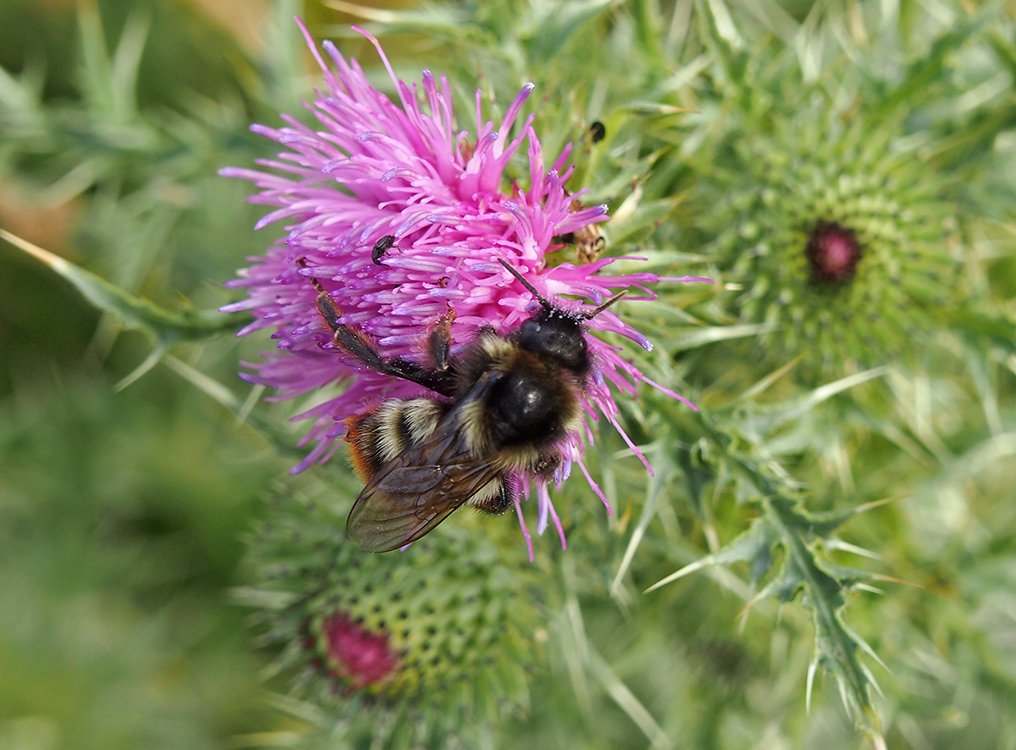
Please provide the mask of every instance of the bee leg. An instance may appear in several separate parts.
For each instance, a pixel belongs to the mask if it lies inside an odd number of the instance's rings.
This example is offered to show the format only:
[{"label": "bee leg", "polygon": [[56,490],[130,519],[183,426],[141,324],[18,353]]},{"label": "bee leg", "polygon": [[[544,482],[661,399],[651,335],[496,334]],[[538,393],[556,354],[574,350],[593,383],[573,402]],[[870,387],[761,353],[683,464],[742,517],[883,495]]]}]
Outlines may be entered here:
[{"label": "bee leg", "polygon": [[542,456],[533,468],[534,472],[545,480],[550,481],[554,474],[563,463],[563,458],[560,454],[556,454]]},{"label": "bee leg", "polygon": [[511,508],[515,501],[515,489],[510,479],[505,475],[496,480],[496,485],[488,492],[486,487],[470,500],[471,505],[477,509],[486,513],[496,515],[503,514]]},{"label": "bee leg", "polygon": [[455,318],[454,311],[449,304],[444,315],[439,318],[437,324],[428,336],[428,349],[436,370],[443,373],[448,370],[451,363],[450,357],[451,335],[451,325]]},{"label": "bee leg", "polygon": [[[318,293],[317,300],[317,308],[330,328],[334,331],[343,325],[339,321],[341,312],[326,290],[316,278],[310,277],[309,280]],[[297,261],[301,268],[308,268],[302,257]]]},{"label": "bee leg", "polygon": [[604,250],[606,242],[605,238],[601,235],[596,238],[591,247],[583,248],[582,257],[582,261],[586,263],[593,263],[600,257]]},{"label": "bee leg", "polygon": [[[311,278],[311,282],[317,292],[317,308],[328,326],[333,332],[333,342],[360,361],[365,366],[375,371],[417,383],[444,396],[452,397],[455,392],[451,373],[444,370],[430,370],[408,360],[398,357],[386,360],[380,354],[371,340],[362,332],[340,322],[341,311],[327,291],[317,279]],[[306,268],[306,264],[302,258],[298,262],[301,267]],[[450,318],[447,324],[450,330]]]},{"label": "bee leg", "polygon": [[399,357],[388,359],[382,357],[365,334],[344,324],[339,324],[333,327],[334,333],[333,339],[336,344],[354,356],[365,366],[377,372],[416,383],[444,396],[451,397],[455,394],[454,382],[449,371],[427,369],[409,360]]}]

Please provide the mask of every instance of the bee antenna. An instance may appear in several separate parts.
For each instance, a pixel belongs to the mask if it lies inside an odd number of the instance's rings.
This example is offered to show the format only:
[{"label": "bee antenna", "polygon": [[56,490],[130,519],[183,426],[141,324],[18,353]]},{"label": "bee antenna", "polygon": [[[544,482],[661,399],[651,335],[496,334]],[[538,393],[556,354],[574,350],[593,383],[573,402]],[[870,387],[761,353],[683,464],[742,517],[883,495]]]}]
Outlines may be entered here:
[{"label": "bee antenna", "polygon": [[543,307],[552,309],[553,305],[541,293],[537,291],[533,285],[524,278],[518,270],[514,268],[502,258],[498,258],[498,262],[510,273],[529,291],[530,291]]},{"label": "bee antenna", "polygon": [[611,297],[592,311],[579,313],[582,320],[586,320],[591,319],[611,306],[622,298],[627,294],[627,290],[623,290]]}]

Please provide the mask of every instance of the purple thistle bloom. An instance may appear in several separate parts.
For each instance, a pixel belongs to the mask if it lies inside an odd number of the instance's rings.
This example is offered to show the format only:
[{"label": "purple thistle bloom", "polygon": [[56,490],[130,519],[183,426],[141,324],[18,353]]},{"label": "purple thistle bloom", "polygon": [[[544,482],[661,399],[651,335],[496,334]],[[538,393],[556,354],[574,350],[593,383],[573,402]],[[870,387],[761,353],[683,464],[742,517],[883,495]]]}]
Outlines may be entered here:
[{"label": "purple thistle bloom", "polygon": [[[573,169],[566,166],[570,146],[547,168],[531,114],[519,124],[520,112],[534,85],[524,85],[497,128],[483,118],[480,90],[476,94],[475,132],[460,131],[454,123],[449,82],[424,69],[420,88],[397,79],[377,39],[357,28],[376,48],[398,94],[395,102],[372,87],[356,60],[346,60],[330,41],[323,42],[327,63],[301,23],[309,45],[325,77],[326,87],[308,107],[320,124],[316,130],[285,114],[281,129],[256,125],[251,129],[285,147],[275,160],[258,160],[262,170],[226,168],[220,174],[252,181],[260,191],[251,201],[275,207],[255,228],[283,221],[288,235],[228,285],[247,289],[247,299],[222,308],[227,312],[250,310],[256,319],[238,333],[271,328],[278,347],[244,377],[277,390],[277,399],[289,399],[327,387],[344,386],[342,393],[295,417],[314,421],[302,443],[314,446],[294,472],[330,458],[346,430],[346,420],[389,398],[413,398],[427,393],[420,385],[367,370],[335,347],[319,313],[310,276],[323,285],[342,312],[341,322],[368,333],[385,356],[423,360],[427,330],[450,308],[453,312],[452,341],[470,342],[484,325],[506,334],[532,314],[536,301],[497,261],[502,257],[545,296],[574,295],[597,305],[621,289],[637,288],[642,294],[625,298],[629,302],[656,298],[646,286],[659,281],[710,281],[697,277],[660,277],[651,273],[601,274],[616,258],[601,259],[588,264],[548,263],[548,253],[561,248],[553,239],[607,219],[606,205],[584,207],[564,186]],[[582,452],[602,414],[651,472],[648,462],[620,427],[614,392],[633,397],[641,380],[694,408],[686,399],[649,380],[613,346],[591,336],[586,338],[595,367],[581,404],[589,418],[580,433],[570,435],[562,449],[565,461],[554,482],[559,486],[576,462],[609,513],[611,506],[582,463]],[[517,476],[524,497],[536,491],[539,533],[552,521],[564,543],[564,532],[544,481]],[[588,322],[588,328],[620,334],[648,350],[652,346],[644,336],[608,309]],[[507,164],[524,146],[528,159],[528,186],[506,179]],[[532,558],[532,545],[519,503],[515,505]]]}]

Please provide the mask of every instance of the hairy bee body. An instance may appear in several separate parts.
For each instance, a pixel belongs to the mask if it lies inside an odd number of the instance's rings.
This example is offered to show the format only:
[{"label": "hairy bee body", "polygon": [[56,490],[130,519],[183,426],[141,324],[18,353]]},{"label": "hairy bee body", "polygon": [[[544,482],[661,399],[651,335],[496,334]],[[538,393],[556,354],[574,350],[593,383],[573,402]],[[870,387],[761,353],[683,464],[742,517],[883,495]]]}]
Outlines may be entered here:
[{"label": "hairy bee body", "polygon": [[580,228],[573,233],[576,256],[579,263],[587,264],[595,262],[601,255],[605,247],[605,240],[597,225],[591,224]]},{"label": "hairy bee body", "polygon": [[318,308],[333,333],[334,342],[369,368],[423,385],[435,395],[409,399],[388,399],[367,412],[347,420],[351,462],[366,483],[347,517],[347,533],[368,551],[381,552],[401,548],[428,533],[464,503],[493,514],[507,511],[517,499],[516,478],[523,476],[550,479],[562,462],[561,445],[581,424],[581,397],[591,369],[583,322],[616,301],[618,294],[592,312],[569,312],[553,305],[506,263],[501,264],[533,294],[542,308],[505,336],[485,327],[454,356],[450,336],[452,314],[444,315],[427,338],[432,362],[429,367],[403,358],[383,359],[365,335],[339,322],[341,316],[327,292],[319,286]]},{"label": "hairy bee body", "polygon": [[[522,347],[512,338],[485,331],[450,366],[453,389],[448,402],[435,397],[386,400],[374,409],[350,420],[347,439],[354,468],[369,485],[387,465],[407,463],[407,457],[425,451],[425,446],[437,436],[455,435],[451,452],[463,465],[484,470],[456,483],[443,498],[432,498],[425,507],[429,509],[448,507],[448,513],[463,503],[495,515],[508,510],[515,500],[515,473],[549,476],[562,460],[556,445],[580,424],[577,390],[584,385],[584,373],[571,371]],[[350,517],[350,530],[355,539],[386,525],[382,522],[366,526],[359,518],[371,507],[371,501],[359,500]],[[422,485],[428,481],[427,473],[446,476],[451,470],[448,464],[434,463],[411,477]],[[371,539],[358,539],[369,550],[376,546]]]},{"label": "hairy bee body", "polygon": [[[390,399],[377,408],[351,420],[347,434],[352,462],[359,475],[368,483],[388,463],[397,459],[400,454],[419,447],[434,434],[442,418],[451,410],[450,406],[433,399],[419,398],[410,400]],[[514,492],[510,477],[501,474],[478,489],[464,502],[480,510],[496,514],[506,511],[510,507]]]},{"label": "hairy bee body", "polygon": [[386,463],[394,459],[402,452],[421,443],[434,432],[440,421],[450,409],[450,405],[431,398],[388,399],[374,409],[348,420],[346,439],[350,446],[350,456],[354,469],[366,482]]}]

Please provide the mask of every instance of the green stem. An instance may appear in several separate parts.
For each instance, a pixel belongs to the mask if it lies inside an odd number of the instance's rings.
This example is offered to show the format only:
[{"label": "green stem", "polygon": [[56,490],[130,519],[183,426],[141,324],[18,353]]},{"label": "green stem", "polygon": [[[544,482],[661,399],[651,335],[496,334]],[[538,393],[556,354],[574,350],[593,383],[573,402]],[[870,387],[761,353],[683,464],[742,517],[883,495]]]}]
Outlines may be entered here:
[{"label": "green stem", "polygon": [[40,261],[72,284],[87,301],[100,310],[113,314],[128,327],[146,330],[164,347],[179,341],[202,339],[218,333],[235,330],[242,315],[227,315],[214,311],[183,310],[178,312],[167,310],[132,294],[101,277],[7,231],[0,229],[0,238]]}]

